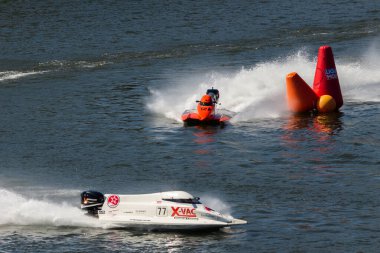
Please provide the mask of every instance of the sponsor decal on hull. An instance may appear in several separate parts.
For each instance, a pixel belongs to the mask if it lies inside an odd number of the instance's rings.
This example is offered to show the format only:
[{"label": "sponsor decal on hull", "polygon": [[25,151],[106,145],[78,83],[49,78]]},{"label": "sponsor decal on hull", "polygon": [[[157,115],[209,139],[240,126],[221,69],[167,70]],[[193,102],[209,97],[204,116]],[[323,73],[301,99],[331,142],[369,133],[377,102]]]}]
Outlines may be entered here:
[{"label": "sponsor decal on hull", "polygon": [[183,207],[171,207],[172,211],[172,217],[183,217],[192,218],[196,218],[197,216],[195,212],[195,208]]},{"label": "sponsor decal on hull", "polygon": [[107,204],[110,208],[114,208],[117,207],[120,201],[120,197],[117,195],[112,195],[108,197]]}]

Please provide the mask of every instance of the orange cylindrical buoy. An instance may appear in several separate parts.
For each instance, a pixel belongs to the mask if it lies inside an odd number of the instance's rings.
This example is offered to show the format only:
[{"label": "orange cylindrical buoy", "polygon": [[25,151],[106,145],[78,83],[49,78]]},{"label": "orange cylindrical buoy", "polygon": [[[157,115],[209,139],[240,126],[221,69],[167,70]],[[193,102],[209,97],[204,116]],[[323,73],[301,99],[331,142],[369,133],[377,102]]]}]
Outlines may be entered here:
[{"label": "orange cylindrical buoy", "polygon": [[336,103],[336,109],[340,108],[343,104],[343,99],[340,87],[332,50],[330,46],[320,46],[318,53],[318,58],[314,80],[313,85],[313,89],[316,95],[320,97],[324,95],[329,95],[333,97]]},{"label": "orange cylindrical buoy", "polygon": [[286,76],[286,80],[287,100],[289,109],[294,112],[306,112],[315,109],[318,97],[311,88],[296,72],[292,72]]},{"label": "orange cylindrical buoy", "polygon": [[320,112],[324,113],[331,112],[335,111],[336,107],[336,103],[334,98],[332,96],[328,95],[322,95],[319,99],[317,105],[317,110]]}]

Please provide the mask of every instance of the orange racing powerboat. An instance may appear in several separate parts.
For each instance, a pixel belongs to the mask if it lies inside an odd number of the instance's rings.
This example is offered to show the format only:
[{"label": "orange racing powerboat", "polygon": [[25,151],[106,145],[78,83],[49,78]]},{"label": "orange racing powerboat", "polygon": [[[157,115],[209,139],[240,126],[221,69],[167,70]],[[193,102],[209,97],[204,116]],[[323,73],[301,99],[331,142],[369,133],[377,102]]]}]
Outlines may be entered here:
[{"label": "orange racing powerboat", "polygon": [[212,89],[208,89],[205,95],[203,95],[200,101],[196,101],[198,104],[196,110],[185,110],[182,115],[182,119],[185,125],[215,125],[224,124],[232,118],[232,112],[225,110],[216,110],[216,105],[218,104],[219,96],[219,91],[213,88]]}]

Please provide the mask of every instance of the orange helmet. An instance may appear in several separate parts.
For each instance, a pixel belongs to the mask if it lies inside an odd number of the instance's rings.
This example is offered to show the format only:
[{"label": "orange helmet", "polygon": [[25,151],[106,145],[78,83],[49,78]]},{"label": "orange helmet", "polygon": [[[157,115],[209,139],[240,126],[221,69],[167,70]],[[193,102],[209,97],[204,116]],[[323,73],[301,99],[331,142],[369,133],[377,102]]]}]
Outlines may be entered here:
[{"label": "orange helmet", "polygon": [[213,104],[212,97],[209,95],[206,95],[202,96],[202,97],[200,101],[200,105],[203,106],[212,106]]},{"label": "orange helmet", "polygon": [[201,121],[209,119],[213,115],[215,107],[211,96],[209,95],[205,95],[203,96],[202,97],[200,102],[199,100],[199,103],[197,107],[198,114]]}]

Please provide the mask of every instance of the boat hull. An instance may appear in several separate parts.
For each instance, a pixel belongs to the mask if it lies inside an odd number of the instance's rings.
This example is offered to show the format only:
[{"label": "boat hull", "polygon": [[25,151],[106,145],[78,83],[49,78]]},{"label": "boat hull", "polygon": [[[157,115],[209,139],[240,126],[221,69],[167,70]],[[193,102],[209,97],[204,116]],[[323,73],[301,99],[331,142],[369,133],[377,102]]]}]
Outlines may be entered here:
[{"label": "boat hull", "polygon": [[129,220],[119,221],[113,221],[107,220],[101,219],[103,220],[99,220],[102,225],[107,228],[120,229],[133,229],[155,231],[189,231],[212,230],[218,230],[225,227],[230,227],[230,226],[246,224],[246,221],[236,219],[235,218],[236,222],[224,223],[226,222],[210,223],[172,223],[158,222]]},{"label": "boat hull", "polygon": [[231,119],[233,115],[232,116],[233,113],[226,110],[219,110],[214,114],[207,118],[203,119],[202,119],[196,111],[197,110],[186,110],[182,115],[182,121],[183,121],[185,125],[189,126],[204,125],[215,125],[213,126],[219,125],[223,125],[225,124]]},{"label": "boat hull", "polygon": [[225,215],[205,206],[196,198],[186,192],[180,191],[162,192],[158,193],[133,195],[105,194],[93,191],[86,191],[81,194],[81,208],[87,210],[88,214],[96,218],[102,227],[109,228],[125,228],[155,230],[202,230],[217,229],[235,225],[246,224],[246,221],[233,218],[229,215]]}]

